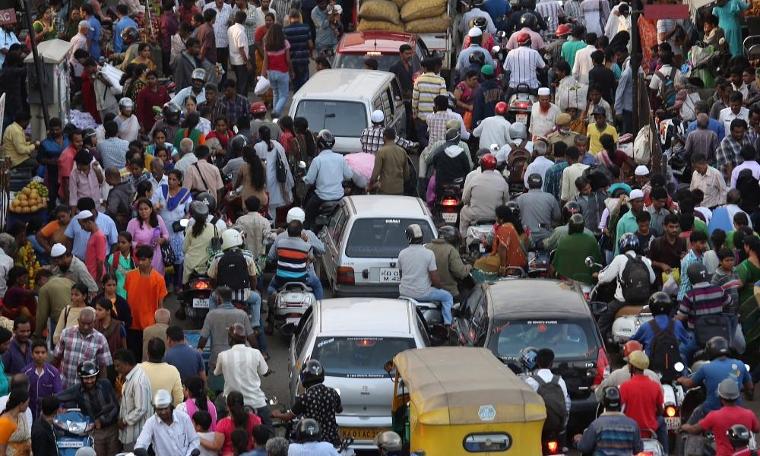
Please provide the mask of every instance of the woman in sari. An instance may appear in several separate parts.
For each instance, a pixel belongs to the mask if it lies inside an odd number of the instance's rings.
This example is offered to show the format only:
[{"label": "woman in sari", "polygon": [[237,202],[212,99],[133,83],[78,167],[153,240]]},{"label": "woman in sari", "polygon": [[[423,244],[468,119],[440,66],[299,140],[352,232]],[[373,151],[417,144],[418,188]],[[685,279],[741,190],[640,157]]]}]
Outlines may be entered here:
[{"label": "woman in sari", "polygon": [[187,116],[182,124],[182,128],[178,130],[174,138],[174,147],[179,149],[180,141],[185,138],[189,138],[193,141],[194,147],[205,144],[205,134],[198,128],[200,117],[197,112],[191,112]]},{"label": "woman in sari", "polygon": [[515,272],[514,268],[520,268],[525,269],[527,265],[527,258],[524,244],[525,238],[519,215],[519,208],[515,203],[496,207],[497,224],[494,228],[494,236],[491,253],[481,258],[475,262],[474,267],[484,272],[506,275],[511,272]]},{"label": "woman in sari", "polygon": [[182,276],[184,256],[183,249],[184,238],[185,236],[184,230],[175,231],[173,226],[187,215],[192,199],[190,191],[182,186],[183,173],[177,169],[169,171],[167,179],[168,184],[161,184],[159,191],[163,194],[166,204],[161,210],[161,215],[170,233],[169,238],[170,245],[175,256],[174,269],[174,275],[167,281],[174,286],[175,290],[179,290],[182,284]]}]

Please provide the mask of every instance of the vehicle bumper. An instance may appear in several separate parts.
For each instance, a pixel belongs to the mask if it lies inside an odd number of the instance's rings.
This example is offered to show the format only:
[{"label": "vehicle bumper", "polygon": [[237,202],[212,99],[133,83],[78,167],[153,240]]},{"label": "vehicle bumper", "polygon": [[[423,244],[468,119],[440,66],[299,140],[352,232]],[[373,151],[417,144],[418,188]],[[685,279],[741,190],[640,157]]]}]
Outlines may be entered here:
[{"label": "vehicle bumper", "polygon": [[335,285],[334,290],[335,297],[368,297],[391,298],[398,298],[399,294],[398,285],[393,286],[368,284],[369,285]]},{"label": "vehicle bumper", "polygon": [[[371,434],[375,434],[381,432],[391,429],[391,420],[389,416],[375,416],[371,417],[351,416],[347,416],[337,415],[336,420],[342,433],[350,429],[355,431],[359,431],[363,429],[369,430]],[[356,433],[353,444],[349,447],[356,450],[377,450],[377,446],[374,443],[374,435],[361,437]]]}]

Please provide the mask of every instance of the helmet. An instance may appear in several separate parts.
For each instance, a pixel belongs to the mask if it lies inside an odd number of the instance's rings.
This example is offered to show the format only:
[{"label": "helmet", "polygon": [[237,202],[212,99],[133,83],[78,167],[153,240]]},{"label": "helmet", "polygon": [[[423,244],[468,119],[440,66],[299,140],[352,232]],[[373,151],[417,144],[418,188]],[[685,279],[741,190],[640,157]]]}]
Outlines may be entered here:
[{"label": "helmet", "polygon": [[724,337],[720,336],[714,336],[707,341],[706,346],[706,350],[711,360],[722,356],[726,356],[730,354],[729,346],[728,342]]},{"label": "helmet", "polygon": [[521,364],[526,371],[531,371],[535,370],[538,351],[535,347],[525,347],[520,351],[519,355],[519,359]]},{"label": "helmet", "polygon": [[621,399],[619,389],[615,386],[608,386],[603,391],[603,396],[602,401],[605,409],[620,410],[621,406]]},{"label": "helmet", "polygon": [[507,103],[503,101],[500,101],[496,103],[494,110],[495,114],[499,115],[503,115],[507,113],[508,111],[508,107]]},{"label": "helmet", "polygon": [[243,151],[241,150],[249,143],[244,135],[238,134],[231,139],[229,143],[229,148],[230,152],[234,155],[238,153]]},{"label": "helmet", "polygon": [[172,396],[167,390],[163,389],[159,389],[155,394],[153,400],[153,404],[154,408],[164,408],[169,407],[172,403]]},{"label": "helmet", "polygon": [[672,307],[672,302],[670,297],[667,293],[659,291],[651,295],[648,301],[649,310],[655,315],[665,314],[669,314]]},{"label": "helmet", "polygon": [[524,32],[517,34],[517,38],[516,38],[518,45],[523,45],[530,44],[531,40],[531,38],[529,34]]},{"label": "helmet", "polygon": [[382,124],[384,121],[385,117],[383,111],[379,110],[376,110],[371,113],[371,122],[374,124]]},{"label": "helmet", "polygon": [[206,71],[202,68],[197,68],[193,70],[191,74],[191,78],[192,80],[196,80],[205,81],[206,77]]},{"label": "helmet", "polygon": [[420,225],[416,224],[411,224],[406,228],[405,232],[407,240],[409,244],[421,243],[423,238],[423,234]]},{"label": "helmet", "polygon": [[736,380],[730,377],[728,377],[721,381],[718,386],[717,391],[719,397],[724,400],[733,401],[739,399],[740,393],[739,387]]},{"label": "helmet", "polygon": [[479,163],[483,171],[484,170],[495,170],[497,166],[497,161],[494,155],[490,153],[484,155],[480,158]]},{"label": "helmet", "polygon": [[262,102],[252,102],[250,105],[249,110],[251,114],[265,114],[267,113],[267,109],[266,105]]},{"label": "helmet", "polygon": [[481,67],[485,64],[485,55],[483,52],[479,51],[475,51],[469,55],[469,61],[470,65]]},{"label": "helmet", "polygon": [[286,217],[286,223],[290,223],[292,221],[300,221],[302,224],[305,220],[305,213],[303,209],[299,207],[293,207],[288,210]]},{"label": "helmet", "polygon": [[402,442],[400,436],[396,433],[392,431],[385,431],[381,433],[376,435],[375,440],[375,444],[379,450],[390,451],[402,451]]},{"label": "helmet", "polygon": [[180,107],[176,103],[169,102],[163,105],[162,112],[163,116],[166,121],[170,123],[174,123],[178,122],[180,117],[181,111]]},{"label": "helmet", "polygon": [[564,221],[569,222],[570,217],[574,214],[579,213],[577,214],[582,214],[582,208],[578,203],[573,201],[569,201],[563,206],[562,211],[562,216]]},{"label": "helmet", "polygon": [[444,239],[448,243],[455,247],[458,246],[460,238],[459,231],[455,228],[451,226],[444,226],[438,229],[438,235],[439,239]]},{"label": "helmet", "polygon": [[571,34],[572,30],[571,26],[568,24],[560,24],[556,30],[555,32],[555,36],[560,37],[565,36]]},{"label": "helmet", "polygon": [[626,358],[634,351],[642,351],[643,347],[640,342],[634,340],[630,340],[624,344],[623,349],[623,357]]},{"label": "helmet", "polygon": [[[523,27],[527,27],[533,30],[537,29],[538,21],[535,15],[531,12],[526,12],[521,15],[520,21],[520,25]],[[518,43],[520,38],[518,35]]]},{"label": "helmet", "polygon": [[[568,233],[572,234],[579,233],[583,232],[585,225],[585,221],[582,215],[578,213],[571,215],[568,221]],[[540,186],[536,188],[540,188]],[[530,179],[529,182],[530,185]]]},{"label": "helmet", "polygon": [[126,97],[122,97],[118,102],[119,108],[124,109],[133,109],[134,107],[134,103],[130,98]]},{"label": "helmet", "polygon": [[80,378],[86,378],[96,376],[99,374],[99,369],[96,363],[92,361],[85,361],[80,363],[77,369],[77,373]]},{"label": "helmet", "polygon": [[332,133],[328,129],[324,129],[319,131],[317,138],[317,146],[321,149],[329,149],[333,147],[335,143],[335,139]]},{"label": "helmet", "polygon": [[708,276],[707,271],[705,267],[702,263],[694,262],[688,266],[687,271],[687,275],[689,280],[692,285],[702,282],[708,281]]},{"label": "helmet", "polygon": [[300,379],[303,386],[307,388],[316,384],[323,383],[325,374],[324,375],[324,370],[320,362],[315,359],[311,359],[303,365],[300,374]]},{"label": "helmet", "polygon": [[216,210],[217,203],[214,197],[210,193],[206,192],[201,192],[195,196],[194,200],[205,203],[207,205],[209,213],[213,214]]},{"label": "helmet", "polygon": [[121,37],[123,40],[133,42],[138,40],[139,35],[137,29],[133,27],[128,27],[121,32]]},{"label": "helmet", "polygon": [[486,18],[482,16],[477,16],[473,21],[473,26],[477,27],[483,31],[486,31],[487,26],[487,22]]},{"label": "helmet", "polygon": [[620,253],[625,253],[632,250],[638,254],[640,248],[640,244],[637,236],[633,233],[624,233],[620,238],[618,242],[618,249]]},{"label": "helmet", "polygon": [[297,423],[294,430],[294,437],[297,442],[310,442],[319,441],[321,438],[321,430],[318,422],[311,418],[304,418]]},{"label": "helmet", "polygon": [[209,213],[209,209],[208,205],[201,201],[193,201],[190,205],[190,215],[195,219],[203,220],[203,219],[207,218]]},{"label": "helmet", "polygon": [[510,125],[509,130],[509,135],[512,140],[521,139],[527,139],[527,129],[524,123],[519,122],[515,122]]},{"label": "helmet", "polygon": [[86,128],[82,130],[82,136],[85,141],[89,138],[96,137],[97,135],[96,131],[94,129],[90,128]]},{"label": "helmet", "polygon": [[727,429],[726,435],[732,446],[734,450],[738,450],[748,446],[751,436],[750,432],[746,426],[740,424],[736,424]]},{"label": "helmet", "polygon": [[505,207],[508,209],[511,214],[515,219],[519,219],[521,216],[521,211],[519,206],[517,202],[513,200],[506,202]]},{"label": "helmet", "polygon": [[238,230],[230,228],[224,231],[221,236],[222,240],[222,250],[228,250],[228,249],[241,246],[243,243],[243,239],[241,234]]}]

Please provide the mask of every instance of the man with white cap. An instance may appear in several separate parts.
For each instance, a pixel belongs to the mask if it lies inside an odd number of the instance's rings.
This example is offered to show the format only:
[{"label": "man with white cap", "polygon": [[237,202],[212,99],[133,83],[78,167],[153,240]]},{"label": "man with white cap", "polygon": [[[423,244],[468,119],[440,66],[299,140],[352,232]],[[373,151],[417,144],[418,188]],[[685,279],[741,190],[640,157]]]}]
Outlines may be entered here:
[{"label": "man with white cap", "polygon": [[556,119],[561,112],[558,106],[550,101],[551,94],[549,88],[545,87],[538,88],[538,101],[533,104],[531,111],[530,123],[529,130],[534,140],[540,137],[544,138],[554,130]]},{"label": "man with white cap", "polygon": [[644,194],[642,190],[638,189],[633,189],[630,194],[628,203],[630,210],[620,217],[616,226],[615,243],[615,253],[623,253],[618,251],[618,241],[625,233],[635,233],[638,229],[638,224],[635,217],[644,210]]},{"label": "man with white cap", "polygon": [[147,450],[152,445],[155,454],[159,456],[167,455],[178,456],[190,456],[192,451],[199,448],[200,440],[196,432],[192,421],[188,414],[174,409],[171,395],[167,390],[160,389],[154,394],[153,406],[156,413],[147,420],[134,446],[135,450],[140,449]]},{"label": "man with white cap", "polygon": [[538,174],[541,178],[542,183],[544,183],[546,171],[554,165],[554,162],[546,157],[549,151],[548,143],[545,140],[541,139],[535,141],[533,149],[534,159],[527,167],[525,170],[524,180],[525,188],[530,189],[528,182],[528,178],[533,174]]},{"label": "man with white cap", "polygon": [[467,35],[470,39],[470,46],[462,50],[457,59],[456,69],[459,73],[459,80],[465,80],[465,72],[470,69],[469,60],[471,55],[479,52],[483,54],[485,59],[485,64],[493,65],[493,59],[490,54],[490,52],[481,46],[483,35],[482,30],[474,25],[468,32]]},{"label": "man with white cap", "polygon": [[651,191],[651,186],[650,182],[649,177],[650,172],[646,165],[638,165],[635,169],[634,173],[634,177],[636,185],[639,188],[644,192],[645,199],[648,199],[648,196]]},{"label": "man with white cap", "polygon": [[75,256],[61,243],[57,243],[52,246],[50,255],[51,263],[55,266],[53,273],[67,277],[76,283],[80,282],[86,285],[90,293],[94,295],[98,290],[98,285],[88,271],[84,262]]},{"label": "man with white cap", "polygon": [[[375,154],[384,143],[383,135],[385,128],[384,124],[385,120],[385,113],[381,110],[376,110],[371,113],[371,121],[372,125],[364,129],[360,136],[360,141],[362,145],[362,152],[367,153]],[[400,136],[396,136],[395,144],[407,150],[415,149],[419,144],[408,140]]]},{"label": "man with white cap", "polygon": [[119,127],[118,137],[129,142],[136,140],[139,134],[140,128],[139,122],[134,112],[134,103],[130,98],[124,97],[119,100],[119,114],[115,119],[115,120]]}]

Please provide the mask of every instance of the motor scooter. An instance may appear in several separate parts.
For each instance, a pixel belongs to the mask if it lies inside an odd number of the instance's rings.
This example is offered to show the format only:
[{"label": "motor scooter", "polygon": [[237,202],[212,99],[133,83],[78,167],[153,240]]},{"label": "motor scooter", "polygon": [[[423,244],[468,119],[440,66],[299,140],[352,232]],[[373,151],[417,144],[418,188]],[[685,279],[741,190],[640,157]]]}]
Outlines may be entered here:
[{"label": "motor scooter", "polygon": [[84,447],[94,447],[94,440],[92,436],[92,432],[94,428],[94,422],[78,408],[69,408],[55,417],[53,421],[53,426],[56,438],[56,444],[59,456],[74,456],[78,449]]},{"label": "motor scooter", "polygon": [[191,319],[196,326],[200,327],[209,311],[211,304],[211,295],[213,291],[211,280],[206,274],[200,274],[192,273],[186,286],[179,294],[180,304],[185,316]]},{"label": "motor scooter", "polygon": [[288,338],[293,335],[299,323],[301,318],[308,308],[316,302],[315,296],[310,288],[304,284],[299,282],[289,282],[284,284],[276,296],[274,318],[274,325],[282,335]]},{"label": "motor scooter", "polygon": [[442,185],[440,190],[436,196],[436,200],[435,211],[445,225],[457,227],[459,222],[459,213],[462,207],[462,195],[464,179],[460,178],[449,184]]},{"label": "motor scooter", "polygon": [[520,122],[527,126],[529,123],[532,107],[537,100],[537,96],[532,94],[530,87],[526,84],[520,82],[514,90],[508,100],[508,119],[512,122]]}]

